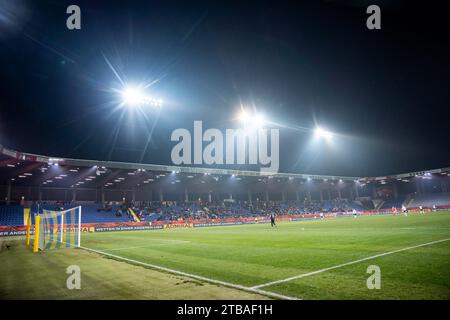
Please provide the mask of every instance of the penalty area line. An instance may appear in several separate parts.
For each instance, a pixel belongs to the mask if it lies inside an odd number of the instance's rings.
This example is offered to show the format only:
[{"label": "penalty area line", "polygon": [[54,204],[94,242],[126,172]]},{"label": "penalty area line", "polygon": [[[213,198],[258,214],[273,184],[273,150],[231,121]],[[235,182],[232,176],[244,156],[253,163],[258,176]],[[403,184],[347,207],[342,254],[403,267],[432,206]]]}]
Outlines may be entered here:
[{"label": "penalty area line", "polygon": [[121,260],[135,264],[144,266],[174,274],[183,276],[214,284],[241,290],[244,291],[258,294],[273,298],[285,300],[301,300],[301,299],[294,297],[283,295],[268,291],[262,290],[256,288],[244,286],[205,277],[172,269],[165,267],[157,265],[147,263],[136,260],[123,257],[119,256],[109,253],[85,247],[81,246],[79,248],[102,255],[111,257],[116,259]]},{"label": "penalty area line", "polygon": [[355,264],[369,260],[389,255],[396,253],[413,249],[417,248],[431,245],[443,242],[450,240],[450,238],[445,238],[447,239],[443,239],[426,243],[408,247],[387,252],[360,259],[341,264],[329,267],[311,272],[298,275],[283,279],[266,283],[251,287],[251,289],[258,289],[264,287],[275,285],[306,277],[311,276],[325,272],[331,270]]}]

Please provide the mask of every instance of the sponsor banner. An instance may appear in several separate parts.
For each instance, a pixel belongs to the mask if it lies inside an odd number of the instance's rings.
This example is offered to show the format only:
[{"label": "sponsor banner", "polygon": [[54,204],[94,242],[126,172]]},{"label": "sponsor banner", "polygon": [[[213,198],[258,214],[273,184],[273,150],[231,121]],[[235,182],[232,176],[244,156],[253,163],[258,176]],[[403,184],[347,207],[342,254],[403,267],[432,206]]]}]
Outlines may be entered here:
[{"label": "sponsor banner", "polygon": [[[66,233],[77,233],[78,231],[78,227],[72,226],[74,227],[67,227],[63,228],[63,232]],[[82,225],[80,230],[82,231],[80,232],[95,232],[95,228],[92,226],[84,226]],[[54,227],[50,229],[53,230],[53,234],[58,234],[62,231],[60,230],[62,229]]]},{"label": "sponsor banner", "polygon": [[[0,231],[0,237],[26,235],[26,230],[25,228],[17,227],[12,227],[8,228],[1,228]],[[76,233],[79,229],[74,227],[70,227],[68,228],[64,228],[64,233]],[[95,232],[95,228],[91,226],[87,227],[81,227],[81,232]],[[58,228],[51,228],[51,233],[55,234],[59,234],[61,230]],[[34,235],[34,229],[33,227],[30,231],[30,235]]]},{"label": "sponsor banner", "polygon": [[[85,233],[90,232],[122,231],[145,230],[161,229],[164,227],[161,225],[147,225],[140,224],[132,225],[128,223],[122,224],[113,223],[111,224],[87,224],[81,226],[81,232]],[[0,229],[0,237],[14,236],[21,235],[26,235],[26,226],[2,226]],[[78,229],[76,226],[71,226],[63,229],[65,233],[76,233]],[[55,227],[56,228],[51,228],[53,234],[59,234],[61,230]],[[32,227],[29,234],[34,235],[34,227]]]},{"label": "sponsor banner", "polygon": [[[212,220],[175,221],[171,222],[167,221],[165,222],[161,221],[151,224],[144,222],[106,223],[96,224],[94,223],[82,224],[81,229],[82,232],[99,232],[122,231],[132,231],[145,230],[166,229],[187,228],[202,227],[225,226],[251,224],[268,223],[271,221],[266,217],[255,217],[251,218],[232,218]],[[0,237],[5,236],[26,235],[26,226],[0,226]],[[310,220],[319,218],[319,215],[294,215],[290,216],[284,215],[277,216],[277,221],[293,221]],[[70,225],[64,228],[64,232],[73,233],[77,231],[77,226],[73,225]],[[60,233],[59,227],[52,227],[54,234]],[[325,214],[324,218],[334,218],[335,214]],[[32,226],[31,234],[35,233]]]},{"label": "sponsor banner", "polygon": [[164,229],[184,228],[192,228],[193,226],[193,224],[191,223],[172,223],[170,224],[165,224],[163,225]]},{"label": "sponsor banner", "polygon": [[[82,224],[81,228],[81,232],[95,232],[95,228],[93,227],[84,227]],[[74,228],[70,228],[69,227],[68,232],[75,232],[78,230]],[[64,229],[66,230],[68,229]],[[68,231],[64,231],[66,232]]]},{"label": "sponsor banner", "polygon": [[[0,226],[0,237],[5,236],[11,236],[26,235],[26,226]],[[35,233],[34,232],[33,228],[31,231],[31,234]]]},{"label": "sponsor banner", "polygon": [[120,231],[127,231],[148,230],[161,229],[164,227],[161,225],[146,225],[132,226],[129,225],[125,226],[107,226],[101,227],[103,226],[94,227],[94,231],[97,232],[101,232]]},{"label": "sponsor banner", "polygon": [[244,223],[241,221],[235,221],[233,222],[213,222],[195,223],[194,222],[193,227],[207,227],[220,226],[235,225],[239,225]]},{"label": "sponsor banner", "polygon": [[194,222],[193,227],[204,227],[223,226],[235,225],[250,224],[265,223],[269,223],[271,219],[266,219],[262,220],[258,219],[259,220],[238,220],[234,221],[218,222],[211,222],[195,223]]},{"label": "sponsor banner", "polygon": [[[34,162],[38,161],[38,157],[40,159],[44,158],[42,156],[38,156],[33,154],[23,153],[21,153],[17,151],[5,148],[2,146],[0,146],[0,152],[5,155],[10,157],[13,158],[26,161],[30,161]],[[41,161],[44,162],[48,162],[47,160],[45,161]],[[47,159],[48,159],[48,157],[44,157]]]},{"label": "sponsor banner", "polygon": [[[21,236],[26,235],[26,230],[6,230],[4,231],[0,231],[0,237],[15,236]],[[33,234],[34,232],[30,233]]]}]

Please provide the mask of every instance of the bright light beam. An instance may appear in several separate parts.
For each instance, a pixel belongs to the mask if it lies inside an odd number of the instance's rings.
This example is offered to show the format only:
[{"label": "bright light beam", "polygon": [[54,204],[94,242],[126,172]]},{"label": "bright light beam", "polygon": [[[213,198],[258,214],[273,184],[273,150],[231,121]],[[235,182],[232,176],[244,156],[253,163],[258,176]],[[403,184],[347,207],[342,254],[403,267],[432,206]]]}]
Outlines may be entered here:
[{"label": "bright light beam", "polygon": [[266,124],[266,120],[263,114],[259,113],[250,113],[244,109],[242,109],[240,113],[238,115],[238,119],[246,129],[258,129],[262,128]]},{"label": "bright light beam", "polygon": [[322,129],[324,128],[317,127],[314,132],[316,138],[320,139],[324,139],[328,141],[332,141],[334,134],[326,130]]},{"label": "bright light beam", "polygon": [[146,96],[143,91],[140,87],[127,87],[121,92],[123,103],[126,105],[132,107],[147,105],[161,107],[163,103],[162,99],[157,99]]},{"label": "bright light beam", "polygon": [[266,120],[263,114],[256,114],[254,119],[254,123],[255,127],[259,129],[260,128],[264,127],[265,123],[266,125]]},{"label": "bright light beam", "polygon": [[250,119],[250,116],[246,110],[242,110],[239,115],[238,117],[240,122],[244,125],[247,125]]},{"label": "bright light beam", "polygon": [[131,106],[135,106],[139,105],[143,101],[145,97],[140,89],[141,88],[133,88],[129,87],[131,88],[127,88],[122,92],[122,96],[123,102],[127,105]]}]

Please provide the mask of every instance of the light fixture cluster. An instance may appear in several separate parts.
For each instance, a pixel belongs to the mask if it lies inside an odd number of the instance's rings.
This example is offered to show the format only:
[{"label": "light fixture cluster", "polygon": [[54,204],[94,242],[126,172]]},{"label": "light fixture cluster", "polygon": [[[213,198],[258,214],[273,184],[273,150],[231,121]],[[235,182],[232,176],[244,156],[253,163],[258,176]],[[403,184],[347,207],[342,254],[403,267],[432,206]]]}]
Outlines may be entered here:
[{"label": "light fixture cluster", "polygon": [[127,87],[121,93],[123,102],[126,106],[133,107],[144,106],[148,106],[163,107],[163,100],[147,96],[140,87]]},{"label": "light fixture cluster", "polygon": [[259,129],[264,127],[267,123],[265,116],[261,113],[255,112],[249,112],[249,111],[245,109],[241,109],[240,114],[239,112],[238,118],[241,123],[245,129]]}]

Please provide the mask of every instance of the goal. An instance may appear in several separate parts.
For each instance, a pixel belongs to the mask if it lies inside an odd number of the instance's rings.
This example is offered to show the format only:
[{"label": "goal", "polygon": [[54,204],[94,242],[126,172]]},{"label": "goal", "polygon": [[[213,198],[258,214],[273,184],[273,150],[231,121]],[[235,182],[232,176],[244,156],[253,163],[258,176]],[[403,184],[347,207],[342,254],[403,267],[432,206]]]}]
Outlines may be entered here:
[{"label": "goal", "polygon": [[[80,247],[81,241],[81,206],[61,211],[47,210],[43,209],[41,213],[35,215],[35,222],[33,246],[33,251],[37,252],[40,250],[49,250],[63,248],[69,248]],[[29,237],[28,233],[31,228],[27,228],[27,238]]]}]

